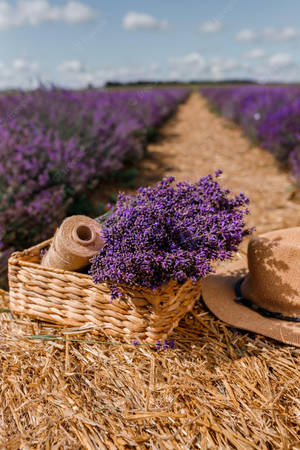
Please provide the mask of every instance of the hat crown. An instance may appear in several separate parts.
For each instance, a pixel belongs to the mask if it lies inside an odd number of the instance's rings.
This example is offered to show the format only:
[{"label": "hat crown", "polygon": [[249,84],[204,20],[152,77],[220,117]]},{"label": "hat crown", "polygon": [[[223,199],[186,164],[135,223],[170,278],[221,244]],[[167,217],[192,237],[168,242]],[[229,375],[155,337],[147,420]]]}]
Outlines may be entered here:
[{"label": "hat crown", "polygon": [[249,273],[242,284],[241,289],[243,296],[247,298],[257,305],[272,312],[278,312],[287,316],[300,316],[300,227],[270,232],[264,235],[253,237],[250,241],[248,247],[248,263]]}]

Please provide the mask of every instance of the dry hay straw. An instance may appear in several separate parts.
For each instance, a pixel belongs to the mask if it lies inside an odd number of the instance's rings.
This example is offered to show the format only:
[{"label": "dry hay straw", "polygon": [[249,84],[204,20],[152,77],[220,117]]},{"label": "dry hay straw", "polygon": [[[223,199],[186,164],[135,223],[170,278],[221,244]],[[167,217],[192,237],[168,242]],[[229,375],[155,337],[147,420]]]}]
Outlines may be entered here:
[{"label": "dry hay straw", "polygon": [[1,310],[0,371],[1,375],[0,400],[0,448],[11,449],[118,449],[137,448],[141,449],[240,448],[282,449],[299,448],[300,416],[300,349],[278,343],[264,337],[236,330],[215,319],[205,308],[200,300],[192,312],[183,320],[172,336],[176,343],[175,349],[159,350],[145,346],[136,347],[96,336],[85,330],[75,332],[10,314],[5,297],[1,297]]}]

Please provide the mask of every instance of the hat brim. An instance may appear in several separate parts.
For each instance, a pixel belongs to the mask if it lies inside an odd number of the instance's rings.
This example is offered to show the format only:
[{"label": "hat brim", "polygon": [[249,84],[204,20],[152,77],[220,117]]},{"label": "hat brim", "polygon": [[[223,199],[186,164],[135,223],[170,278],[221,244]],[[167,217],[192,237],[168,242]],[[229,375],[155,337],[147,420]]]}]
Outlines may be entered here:
[{"label": "hat brim", "polygon": [[300,323],[271,318],[267,318],[255,311],[239,303],[234,300],[236,296],[234,286],[238,279],[247,274],[247,260],[244,258],[239,260],[225,265],[219,269],[217,274],[208,276],[203,280],[202,287],[202,295],[204,302],[210,311],[219,319],[234,327],[257,333],[287,344],[300,347]]}]

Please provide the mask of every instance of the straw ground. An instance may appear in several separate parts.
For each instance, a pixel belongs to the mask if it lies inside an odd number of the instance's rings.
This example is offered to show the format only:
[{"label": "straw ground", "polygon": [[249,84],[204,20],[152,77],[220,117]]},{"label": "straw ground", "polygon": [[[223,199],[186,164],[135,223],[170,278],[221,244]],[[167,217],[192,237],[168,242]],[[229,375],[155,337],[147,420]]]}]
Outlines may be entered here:
[{"label": "straw ground", "polygon": [[158,350],[145,346],[127,345],[85,332],[74,332],[25,319],[13,318],[7,311],[1,314],[2,337],[0,347],[1,369],[1,413],[0,418],[1,448],[14,449],[64,449],[90,449],[155,448],[159,449],[212,448],[262,448],[266,449],[299,448],[300,394],[299,375],[300,350],[228,327],[215,319],[199,302],[172,336],[175,341],[175,349]]},{"label": "straw ground", "polygon": [[[0,302],[1,339],[0,344],[0,448],[11,449],[193,449],[221,448],[250,449],[300,449],[300,349],[278,343],[262,336],[237,330],[217,320],[203,305],[200,299],[193,310],[170,337],[175,341],[175,349],[159,350],[148,346],[124,344],[93,334],[87,330],[67,330],[23,317],[12,316],[8,309],[8,297],[2,294]],[[300,225],[299,206],[291,200],[287,187],[291,184],[288,175],[279,171],[270,155],[257,148],[251,149],[236,127],[210,113],[199,96],[195,93],[164,129],[166,139],[151,146],[149,156],[142,165],[139,184],[148,184],[155,181],[155,167],[160,168],[163,159],[165,173],[174,174],[177,179],[193,179],[219,168],[224,170],[223,182],[235,191],[244,190],[252,199],[251,224],[256,224],[259,232],[287,226]]]}]

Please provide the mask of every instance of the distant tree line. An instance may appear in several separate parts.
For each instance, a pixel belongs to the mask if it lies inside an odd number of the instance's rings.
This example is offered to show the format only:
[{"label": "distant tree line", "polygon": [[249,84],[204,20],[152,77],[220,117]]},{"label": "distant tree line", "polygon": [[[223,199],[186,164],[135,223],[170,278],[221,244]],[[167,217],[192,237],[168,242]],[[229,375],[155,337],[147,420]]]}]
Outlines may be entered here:
[{"label": "distant tree line", "polygon": [[140,80],[132,82],[106,81],[105,88],[120,87],[124,87],[129,86],[127,87],[144,86],[174,86],[178,85],[182,86],[199,85],[209,85],[236,84],[240,85],[249,84],[258,84],[253,80],[242,79],[244,80],[236,79],[228,79],[226,80],[215,81],[207,80],[194,80],[186,82],[180,81],[158,81]]}]

